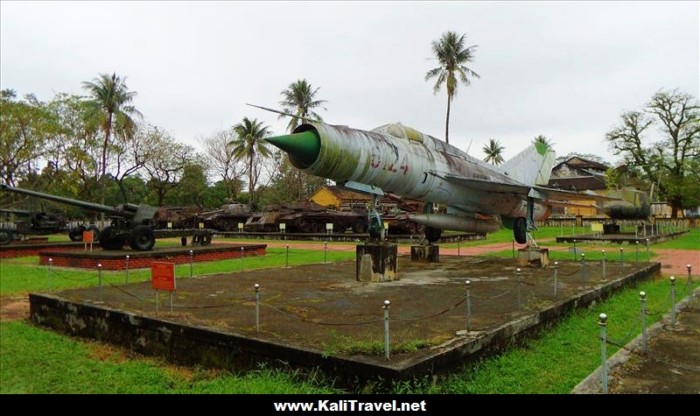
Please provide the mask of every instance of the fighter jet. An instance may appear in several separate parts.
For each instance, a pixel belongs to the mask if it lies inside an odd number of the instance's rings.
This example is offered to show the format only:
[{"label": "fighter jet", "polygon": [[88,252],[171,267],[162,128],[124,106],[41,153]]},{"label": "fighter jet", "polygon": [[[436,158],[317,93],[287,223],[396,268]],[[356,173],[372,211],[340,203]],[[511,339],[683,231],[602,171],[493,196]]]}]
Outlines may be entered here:
[{"label": "fighter jet", "polygon": [[[513,229],[515,240],[520,244],[527,244],[529,232],[535,228],[535,220],[547,219],[556,200],[601,199],[605,197],[546,188],[556,154],[546,143],[534,143],[501,166],[493,166],[470,156],[459,149],[436,138],[399,123],[389,124],[367,131],[305,119],[291,134],[265,138],[266,141],[286,152],[293,166],[307,173],[335,181],[337,185],[356,191],[368,193],[378,197],[387,194],[426,201],[424,213],[409,214],[410,220],[425,226],[427,241],[433,242],[439,239],[443,230],[485,233],[497,231],[502,225]],[[447,208],[436,212],[437,206]]]}]

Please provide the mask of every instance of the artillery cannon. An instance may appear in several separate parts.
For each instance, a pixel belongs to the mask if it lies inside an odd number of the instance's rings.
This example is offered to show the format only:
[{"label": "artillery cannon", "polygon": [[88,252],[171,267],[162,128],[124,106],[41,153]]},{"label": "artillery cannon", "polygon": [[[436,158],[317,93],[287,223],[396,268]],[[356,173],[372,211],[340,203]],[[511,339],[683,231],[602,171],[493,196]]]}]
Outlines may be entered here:
[{"label": "artillery cannon", "polygon": [[124,204],[114,207],[77,200],[0,184],[0,190],[22,194],[82,208],[91,211],[101,212],[110,215],[111,225],[102,230],[99,234],[99,243],[101,247],[107,250],[121,249],[127,242],[133,250],[146,251],[151,250],[155,243],[156,237],[153,227],[156,221],[157,208],[144,204],[137,205],[133,204]]},{"label": "artillery cannon", "polygon": [[[0,208],[0,214],[4,214],[5,218],[0,227],[0,245],[9,244],[14,239],[21,238],[28,235],[42,235],[58,233],[68,230],[69,239],[75,242],[82,241],[83,237],[83,231],[93,231],[96,235],[99,231],[94,224],[80,224],[70,229],[67,228],[68,224],[65,218],[43,212],[39,212],[17,209],[10,209]],[[11,215],[23,219],[13,221],[9,220]]]}]

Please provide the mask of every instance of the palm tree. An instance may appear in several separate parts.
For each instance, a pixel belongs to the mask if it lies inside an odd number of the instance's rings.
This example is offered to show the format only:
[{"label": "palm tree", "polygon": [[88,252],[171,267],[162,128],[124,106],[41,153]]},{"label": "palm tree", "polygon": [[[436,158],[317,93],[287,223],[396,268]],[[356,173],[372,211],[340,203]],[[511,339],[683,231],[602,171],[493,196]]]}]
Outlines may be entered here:
[{"label": "palm tree", "polygon": [[251,120],[244,116],[242,122],[233,126],[233,130],[237,138],[229,142],[233,147],[233,156],[238,160],[247,159],[248,165],[248,187],[249,203],[252,208],[253,204],[253,194],[255,186],[257,182],[259,170],[254,162],[256,154],[266,158],[270,156],[270,151],[265,144],[264,139],[269,133],[269,126],[263,126],[263,123],[255,119]]},{"label": "palm tree", "polygon": [[482,150],[486,155],[483,161],[491,163],[497,166],[504,162],[502,155],[503,149],[504,151],[504,146],[501,146],[499,140],[490,139],[489,144],[484,146]]},{"label": "palm tree", "polygon": [[545,145],[550,148],[553,146],[553,142],[549,139],[545,137],[546,136],[540,134],[534,138],[533,143],[537,144],[538,143],[544,144]]},{"label": "palm tree", "polygon": [[[111,139],[112,133],[116,132],[127,138],[131,138],[136,130],[136,125],[132,117],[140,117],[141,113],[136,108],[130,104],[137,93],[128,89],[125,82],[127,78],[122,78],[113,73],[111,76],[107,74],[101,74],[90,82],[83,82],[83,87],[91,94],[91,100],[87,100],[88,117],[91,121],[96,123],[105,135],[101,151],[100,188],[100,202],[104,205],[106,189],[105,185],[108,151],[111,145]],[[105,214],[101,213],[101,219],[104,223]]]},{"label": "palm tree", "polygon": [[[313,111],[318,107],[326,109],[321,105],[327,101],[316,99],[316,94],[320,88],[312,89],[312,85],[305,80],[307,79],[302,79],[290,84],[287,89],[280,92],[284,99],[279,102],[282,106],[285,112],[296,115],[298,117],[292,117],[288,125],[288,130],[291,132],[298,126],[300,117],[304,122],[310,117],[318,120],[322,120],[320,115]],[[280,118],[285,117],[285,115],[281,115]]]},{"label": "palm tree", "polygon": [[135,129],[135,123],[132,117],[142,115],[130,103],[137,94],[135,91],[129,91],[125,82],[127,78],[122,78],[113,73],[111,76],[107,74],[101,74],[90,82],[83,82],[83,88],[89,92],[92,99],[88,101],[92,120],[98,123],[99,128],[104,132],[101,161],[101,177],[105,176],[107,164],[107,155],[112,135],[115,131],[127,137],[133,136]]},{"label": "palm tree", "polygon": [[472,45],[465,48],[465,40],[466,34],[459,36],[456,32],[449,31],[442,34],[440,39],[432,42],[432,51],[440,66],[427,72],[425,78],[426,81],[432,78],[437,77],[434,87],[434,94],[438,93],[443,84],[446,84],[447,94],[447,108],[445,138],[446,142],[449,143],[449,122],[451,102],[456,94],[458,84],[457,75],[464,85],[469,86],[470,82],[469,77],[480,78],[478,74],[464,65],[474,61],[474,52],[478,45]]}]

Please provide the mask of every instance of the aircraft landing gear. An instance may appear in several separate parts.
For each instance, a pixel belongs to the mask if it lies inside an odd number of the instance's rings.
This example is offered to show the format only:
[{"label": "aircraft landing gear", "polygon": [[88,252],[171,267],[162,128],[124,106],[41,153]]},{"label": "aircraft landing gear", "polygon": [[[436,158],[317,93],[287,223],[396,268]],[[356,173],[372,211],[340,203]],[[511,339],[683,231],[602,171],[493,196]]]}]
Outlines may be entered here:
[{"label": "aircraft landing gear", "polygon": [[527,243],[527,234],[528,232],[527,227],[527,223],[526,218],[522,217],[518,217],[514,219],[513,230],[515,241],[519,244],[523,244]]}]

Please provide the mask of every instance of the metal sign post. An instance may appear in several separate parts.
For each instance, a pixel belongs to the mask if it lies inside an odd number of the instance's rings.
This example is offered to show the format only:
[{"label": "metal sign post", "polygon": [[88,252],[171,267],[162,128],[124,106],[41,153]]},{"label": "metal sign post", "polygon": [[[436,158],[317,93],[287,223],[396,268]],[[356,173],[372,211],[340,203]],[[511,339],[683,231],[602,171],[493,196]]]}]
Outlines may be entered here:
[{"label": "metal sign post", "polygon": [[173,313],[173,293],[176,289],[176,282],[174,270],[174,263],[154,261],[151,265],[152,287],[155,291],[156,303],[156,313],[159,313],[159,290],[170,292],[170,312]]}]

